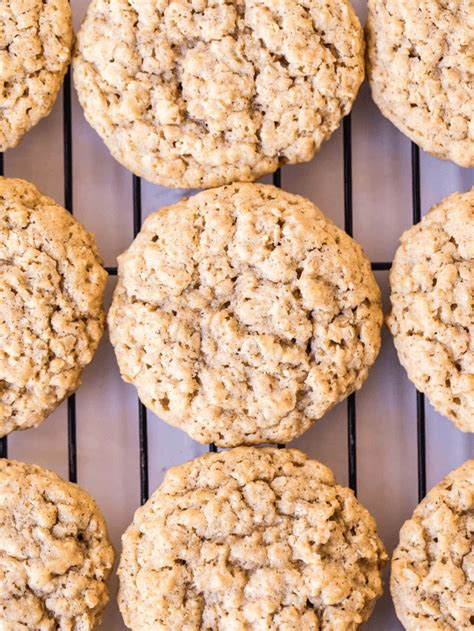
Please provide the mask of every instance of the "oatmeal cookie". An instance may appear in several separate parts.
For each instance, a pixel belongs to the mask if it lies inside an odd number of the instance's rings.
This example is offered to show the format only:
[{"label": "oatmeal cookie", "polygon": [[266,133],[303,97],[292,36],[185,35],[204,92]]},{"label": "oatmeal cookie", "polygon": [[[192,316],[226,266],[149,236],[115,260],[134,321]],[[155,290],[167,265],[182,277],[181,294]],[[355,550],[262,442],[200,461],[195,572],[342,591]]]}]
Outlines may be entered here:
[{"label": "oatmeal cookie", "polygon": [[400,533],[400,542],[394,553],[392,561],[391,590],[398,617],[407,631],[469,631],[473,630],[474,610],[474,460],[470,460],[447,476],[443,481],[433,488],[415,510],[413,516],[404,525]]},{"label": "oatmeal cookie", "polygon": [[124,0],[92,0],[78,37],[74,61],[74,81],[87,119],[102,138],[115,158],[134,173],[156,183],[171,187],[207,188],[237,181],[252,181],[284,164],[308,161],[339,125],[342,117],[349,112],[364,76],[364,46],[361,26],[348,0],[146,0],[139,2]]},{"label": "oatmeal cookie", "polygon": [[441,0],[368,0],[369,14],[367,25],[367,71],[374,99],[383,114],[405,134],[426,151],[442,159],[449,159],[464,167],[474,167],[474,6],[472,0],[456,0],[448,2]]},{"label": "oatmeal cookie", "polygon": [[91,497],[76,485],[66,482],[53,472],[38,466],[2,459],[0,463],[0,628],[9,631],[24,629],[43,631],[74,629],[87,631],[99,624],[103,609],[108,601],[107,580],[113,564],[114,553],[108,539],[106,524],[97,506]]},{"label": "oatmeal cookie", "polygon": [[163,483],[148,502],[136,512],[133,522],[124,535],[119,572],[120,581],[119,604],[127,627],[138,631],[184,629],[191,631],[206,629],[228,631],[237,629],[268,630],[286,629],[347,631],[356,629],[370,616],[376,600],[382,593],[381,571],[386,561],[386,552],[377,534],[374,520],[349,489],[339,486],[328,468],[295,449],[255,448],[242,447],[228,451],[206,455],[168,471]]},{"label": "oatmeal cookie", "polygon": [[432,404],[440,413],[453,421],[458,428],[464,431],[474,431],[474,189],[467,193],[451,195],[430,211],[419,224],[405,232],[395,256],[390,276],[392,310],[388,320],[400,361],[418,390],[427,394]]},{"label": "oatmeal cookie", "polygon": [[93,236],[63,208],[50,198],[44,195],[33,185],[23,180],[0,178],[0,437],[16,429],[25,429],[37,425],[79,386],[81,370],[92,358],[104,329],[105,315],[102,304],[107,275],[101,264]]},{"label": "oatmeal cookie", "polygon": [[335,404],[362,386],[379,350],[382,318],[380,292],[361,247],[320,212],[309,200],[267,185],[235,184],[204,192],[150,215],[130,248],[119,257],[119,277],[109,316],[110,336],[123,378],[136,386],[142,402],[168,423],[180,427],[201,443],[212,442],[226,447],[246,444],[287,442],[300,435]]},{"label": "oatmeal cookie", "polygon": [[70,6],[68,0],[3,0],[0,4],[0,138],[0,152],[16,146],[27,131],[50,113],[59,91],[70,60],[73,41],[73,32]]}]

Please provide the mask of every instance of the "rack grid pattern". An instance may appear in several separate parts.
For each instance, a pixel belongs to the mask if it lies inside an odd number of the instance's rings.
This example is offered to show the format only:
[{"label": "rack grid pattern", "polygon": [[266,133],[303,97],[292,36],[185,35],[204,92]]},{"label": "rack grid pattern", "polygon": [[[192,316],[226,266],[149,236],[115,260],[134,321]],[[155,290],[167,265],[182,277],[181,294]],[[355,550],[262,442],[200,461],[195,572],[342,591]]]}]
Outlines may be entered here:
[{"label": "rack grid pattern", "polygon": [[[73,145],[71,91],[71,75],[69,70],[65,78],[63,93],[63,117],[64,205],[68,211],[73,212]],[[352,236],[354,219],[353,212],[352,141],[351,116],[349,114],[343,121],[343,180],[342,184],[344,193],[344,228],[348,234]],[[426,459],[425,406],[424,395],[417,391],[416,396],[418,493],[420,501],[426,493]],[[357,493],[357,397],[353,394],[347,399],[347,442],[349,486]],[[143,505],[149,497],[147,410],[139,400],[137,410],[138,416],[139,448],[138,458],[140,474],[140,500]],[[77,458],[76,396],[72,394],[67,401],[68,449],[68,473],[70,481],[77,482],[78,477]],[[411,148],[411,179],[413,220],[414,224],[421,220],[420,150],[413,142]],[[142,226],[141,179],[133,174],[132,191],[133,232],[135,237]],[[376,262],[371,263],[373,271],[389,271],[391,262]],[[0,457],[8,457],[7,437],[0,439]],[[273,184],[281,188],[281,170],[273,174]],[[4,156],[0,153],[0,176],[4,171]],[[117,273],[117,267],[107,267],[108,273],[114,277]],[[208,450],[215,452],[216,446],[211,443]],[[283,448],[284,444],[277,447]]]}]

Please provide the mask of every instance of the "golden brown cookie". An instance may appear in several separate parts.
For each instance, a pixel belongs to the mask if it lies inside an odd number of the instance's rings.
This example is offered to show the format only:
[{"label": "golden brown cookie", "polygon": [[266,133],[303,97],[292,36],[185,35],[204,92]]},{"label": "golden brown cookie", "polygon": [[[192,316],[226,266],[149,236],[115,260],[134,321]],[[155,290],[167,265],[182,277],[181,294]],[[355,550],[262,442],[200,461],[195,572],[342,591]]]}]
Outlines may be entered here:
[{"label": "golden brown cookie", "polygon": [[449,159],[464,167],[474,167],[474,8],[472,0],[457,0],[448,2],[436,0],[368,0],[369,12],[367,27],[367,71],[374,99],[383,114],[404,133],[426,151],[442,159]]},{"label": "golden brown cookie", "polygon": [[434,407],[463,431],[474,432],[474,189],[464,194],[456,193],[448,197],[430,211],[419,224],[405,232],[395,256],[390,276],[392,310],[388,320],[400,361],[407,371],[409,377],[420,391],[426,393]]},{"label": "golden brown cookie", "polygon": [[68,0],[3,0],[0,4],[0,138],[0,152],[16,146],[26,132],[50,112],[54,104],[70,61],[73,38],[71,12]]},{"label": "golden brown cookie", "polygon": [[94,500],[77,485],[66,482],[53,472],[37,466],[4,459],[0,461],[0,629],[7,631],[27,630],[48,631],[55,629],[90,630],[100,623],[103,609],[108,601],[107,580],[113,564],[114,553],[109,541],[105,522]]},{"label": "golden brown cookie", "polygon": [[303,433],[325,412],[362,385],[379,351],[382,316],[380,292],[361,247],[320,212],[309,200],[266,185],[236,184],[206,191],[150,215],[130,248],[119,257],[119,278],[108,318],[111,338],[123,378],[136,386],[144,404],[166,421],[187,431],[195,440],[226,446],[272,442],[287,442]]},{"label": "golden brown cookie", "polygon": [[308,161],[339,125],[342,117],[349,112],[364,76],[364,44],[361,25],[347,0],[168,0],[134,2],[124,0],[92,0],[78,36],[74,64],[75,85],[87,119],[102,138],[116,159],[137,175],[164,186],[188,188],[206,188],[236,181],[252,181],[284,164]]},{"label": "golden brown cookie", "polygon": [[63,208],[50,198],[42,194],[33,184],[17,179],[0,178],[0,437],[16,429],[25,429],[39,424],[70,394],[79,386],[81,371],[91,360],[104,329],[105,315],[102,304],[107,275],[101,264],[93,236]]},{"label": "golden brown cookie", "polygon": [[392,561],[391,590],[398,617],[407,631],[472,631],[474,618],[474,460],[470,460],[450,474],[430,491],[401,529],[399,544],[394,553]]},{"label": "golden brown cookie", "polygon": [[386,553],[377,533],[374,520],[349,489],[339,486],[328,468],[295,449],[238,448],[228,451],[206,455],[168,471],[164,481],[148,502],[136,512],[133,522],[122,538],[123,548],[119,569],[120,584],[119,603],[126,625],[136,631],[185,629],[189,631],[245,629],[261,630],[314,629],[346,631],[357,629],[370,615],[376,600],[382,593],[381,573],[386,560]]}]

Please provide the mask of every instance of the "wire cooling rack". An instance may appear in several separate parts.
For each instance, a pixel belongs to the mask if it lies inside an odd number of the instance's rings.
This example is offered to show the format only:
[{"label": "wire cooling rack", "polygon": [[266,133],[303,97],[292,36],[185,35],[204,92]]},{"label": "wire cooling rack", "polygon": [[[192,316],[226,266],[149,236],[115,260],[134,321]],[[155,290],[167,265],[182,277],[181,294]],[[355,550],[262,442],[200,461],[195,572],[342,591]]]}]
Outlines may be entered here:
[{"label": "wire cooling rack", "polygon": [[[63,95],[63,165],[64,206],[69,212],[73,213],[73,149],[71,87],[71,75],[70,70],[65,77]],[[343,174],[344,208],[344,228],[349,235],[353,236],[353,184],[352,161],[352,137],[351,114],[343,120]],[[347,434],[348,484],[357,494],[357,398],[355,393],[347,398]],[[149,462],[147,420],[147,408],[138,400],[137,414],[138,418],[139,444],[140,498],[142,504],[147,501],[149,494]],[[424,394],[416,392],[417,451],[418,491],[419,500],[426,494],[426,456],[425,407]],[[68,474],[70,481],[77,482],[77,448],[76,401],[74,393],[67,400]],[[421,181],[419,148],[412,142],[411,147],[411,177],[413,224],[421,220]],[[141,179],[133,174],[132,191],[133,235],[137,236],[142,224],[142,204]],[[392,266],[390,262],[373,261],[371,263],[373,271],[387,271]],[[0,440],[0,457],[8,457],[8,442],[6,436]],[[281,171],[277,170],[273,175],[273,185],[281,187]],[[106,267],[111,277],[117,274],[117,267]],[[0,153],[0,175],[4,173],[4,158]],[[208,450],[216,451],[215,445],[211,444]],[[285,445],[278,445],[281,449]]]},{"label": "wire cooling rack", "polygon": [[[425,435],[425,402],[422,395],[414,391],[398,361],[389,336],[385,330],[381,353],[362,391],[334,409],[294,444],[334,469],[337,480],[352,487],[377,520],[380,535],[390,551],[397,542],[399,528],[429,486],[473,454],[474,443],[426,405],[427,430]],[[95,496],[105,515],[114,544],[118,552],[120,538],[139,502],[143,503],[159,483],[167,467],[190,459],[205,450],[182,432],[156,420],[137,399],[133,388],[122,383],[110,345],[102,343],[90,367],[84,371],[84,383],[75,399],[74,395],[38,429],[15,433],[8,439],[0,440],[0,456],[16,458],[46,466],[80,483]],[[455,190],[466,190],[474,184],[474,173],[424,155],[381,116],[372,102],[367,86],[363,86],[352,113],[311,164],[285,167],[273,175],[273,183],[308,197],[366,248],[386,300],[387,294],[387,271],[401,231],[420,220],[421,212]],[[129,244],[132,233],[137,234],[148,211],[177,200],[175,194],[134,178],[114,161],[85,121],[75,97],[71,97],[71,74],[65,77],[64,91],[51,116],[30,132],[19,148],[5,154],[6,174],[28,179],[60,202],[62,195],[66,209],[77,214],[87,228],[95,233],[111,279],[117,275],[115,256]],[[400,631],[385,581],[385,595],[364,627],[371,631]],[[111,631],[125,629],[114,601],[117,579],[111,578],[111,599],[102,628]],[[72,0],[76,30],[89,0]],[[362,0],[352,0],[363,21],[367,4]],[[0,153],[0,171],[3,175],[3,157]]]},{"label": "wire cooling rack", "polygon": [[[294,445],[333,468],[339,481],[357,491],[358,479],[361,499],[377,520],[380,534],[390,550],[396,542],[400,526],[416,505],[416,493],[424,497],[428,481],[430,486],[472,454],[471,446],[447,420],[433,420],[433,410],[426,404],[427,430],[425,435],[425,400],[420,393],[415,394],[399,364],[386,331],[381,355],[361,393],[351,396]],[[73,395],[54,417],[36,430],[21,432],[0,441],[0,457],[10,456],[47,466],[80,483],[96,497],[105,514],[116,548],[137,504],[145,502],[158,483],[166,467],[195,457],[202,449],[178,430],[157,422],[136,397],[134,389],[121,383],[110,347],[102,345],[87,372],[77,400]],[[284,187],[307,196],[367,249],[386,297],[386,273],[390,269],[392,254],[402,230],[421,219],[421,208],[427,208],[453,190],[465,190],[473,184],[472,174],[421,154],[417,146],[411,144],[377,113],[365,86],[359,96],[352,114],[311,164],[285,168],[273,174],[273,183],[280,187],[283,174]],[[129,243],[132,231],[136,235],[148,210],[158,208],[173,195],[132,176],[113,161],[84,121],[80,108],[71,96],[71,74],[66,75],[63,96],[52,115],[32,131],[19,149],[5,154],[6,174],[25,177],[59,201],[63,190],[64,206],[72,212],[74,198],[77,213],[88,228],[97,234],[99,249],[107,258],[109,276],[116,277],[115,255]],[[366,627],[373,631],[399,631],[385,582],[386,595]],[[124,628],[115,604],[110,603],[103,628],[115,631]],[[63,156],[63,166],[60,172],[57,158],[44,168],[42,162],[48,148]],[[106,231],[110,221],[121,227],[124,237]],[[106,404],[95,398],[103,384],[107,387]],[[86,0],[73,0],[78,13],[86,7]],[[107,189],[118,183],[118,191],[107,197]],[[122,418],[100,418],[111,410]],[[102,214],[91,212],[97,203],[102,205]],[[118,404],[114,407],[109,395],[118,394]],[[114,431],[112,444],[102,442]],[[3,175],[3,157],[0,153],[0,171]],[[365,3],[359,2],[359,10],[363,14]],[[112,582],[112,599],[117,585]],[[55,141],[48,146],[49,134]]]}]

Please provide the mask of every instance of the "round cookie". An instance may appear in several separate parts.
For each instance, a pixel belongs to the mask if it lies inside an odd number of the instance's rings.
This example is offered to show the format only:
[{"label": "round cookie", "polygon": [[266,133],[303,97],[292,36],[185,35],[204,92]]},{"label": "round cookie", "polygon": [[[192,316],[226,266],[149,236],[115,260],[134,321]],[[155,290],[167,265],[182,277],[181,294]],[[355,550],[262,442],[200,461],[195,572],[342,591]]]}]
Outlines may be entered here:
[{"label": "round cookie", "polygon": [[53,472],[38,466],[2,459],[0,463],[0,627],[5,630],[28,629],[40,631],[55,629],[76,629],[89,630],[100,623],[103,610],[108,601],[107,580],[114,562],[114,553],[109,541],[105,522],[94,500],[76,485],[66,482]]},{"label": "round cookie", "polygon": [[50,198],[44,195],[33,185],[23,180],[0,178],[0,437],[16,429],[25,429],[37,425],[80,385],[80,371],[92,358],[104,329],[105,315],[102,304],[107,275],[101,264],[93,238],[77,220]]},{"label": "round cookie", "polygon": [[474,617],[474,460],[470,460],[447,476],[443,481],[433,488],[415,510],[411,519],[406,521],[400,532],[400,542],[393,555],[391,578],[391,591],[398,617],[407,631],[455,631],[472,630]]},{"label": "round cookie", "polygon": [[73,38],[71,11],[68,0],[4,0],[0,7],[0,104],[1,108],[0,127],[0,152],[16,146],[27,131],[50,113],[55,101],[70,61]]},{"label": "round cookie", "polygon": [[308,161],[339,125],[343,116],[349,113],[364,75],[364,44],[361,26],[348,0],[179,0],[131,2],[127,0],[92,0],[78,36],[74,61],[74,80],[87,120],[103,139],[114,157],[137,175],[164,186],[188,188],[207,188],[237,181],[252,181],[284,164]]},{"label": "round cookie", "polygon": [[334,405],[362,385],[379,351],[382,318],[379,289],[361,247],[320,212],[309,200],[267,185],[235,184],[203,192],[150,215],[130,248],[119,257],[119,278],[109,315],[110,336],[123,378],[136,386],[142,402],[165,421],[188,432],[195,440],[203,443],[212,442],[227,447],[248,444],[288,442],[301,434]]},{"label": "round cookie", "polygon": [[386,321],[392,333],[400,361],[418,390],[427,394],[432,404],[440,413],[453,421],[458,428],[464,431],[474,432],[474,189],[467,193],[451,195],[430,211],[421,222],[404,233],[395,256],[390,276],[392,312]]},{"label": "round cookie", "polygon": [[367,620],[382,589],[381,573],[386,560],[385,550],[377,534],[374,520],[349,489],[337,485],[331,470],[295,449],[243,448],[208,455],[168,470],[163,483],[146,504],[139,509],[122,539],[123,548],[118,572],[120,580],[119,605],[126,625],[133,630],[210,629],[253,629],[354,630]]},{"label": "round cookie", "polygon": [[472,0],[457,0],[453,3],[433,0],[368,0],[369,13],[366,30],[367,38],[367,71],[374,100],[383,114],[406,135],[423,149],[439,158],[451,160],[464,167],[474,167],[474,72],[472,48],[473,44],[474,14]]}]

